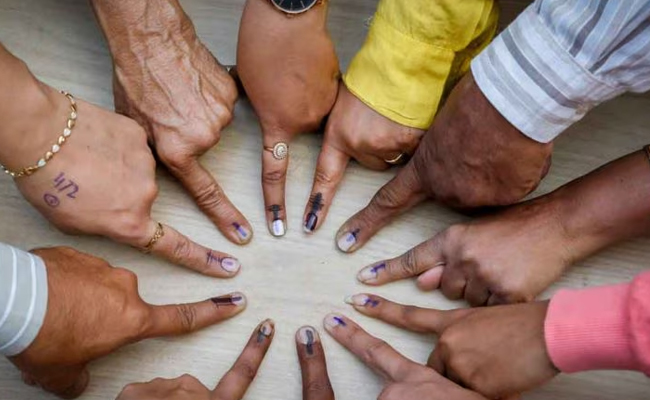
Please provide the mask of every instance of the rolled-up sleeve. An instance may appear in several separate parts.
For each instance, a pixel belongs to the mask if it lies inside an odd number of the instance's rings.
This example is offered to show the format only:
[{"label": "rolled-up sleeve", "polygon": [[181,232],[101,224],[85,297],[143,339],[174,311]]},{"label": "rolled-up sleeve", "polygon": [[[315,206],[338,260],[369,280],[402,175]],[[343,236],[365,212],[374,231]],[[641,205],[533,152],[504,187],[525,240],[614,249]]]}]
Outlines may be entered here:
[{"label": "rolled-up sleeve", "polygon": [[479,87],[495,108],[511,123],[530,138],[547,144],[600,103],[628,91],[643,92],[650,90],[650,0],[634,0],[619,2],[577,0],[568,2],[557,0],[536,0],[472,62],[471,70]]}]

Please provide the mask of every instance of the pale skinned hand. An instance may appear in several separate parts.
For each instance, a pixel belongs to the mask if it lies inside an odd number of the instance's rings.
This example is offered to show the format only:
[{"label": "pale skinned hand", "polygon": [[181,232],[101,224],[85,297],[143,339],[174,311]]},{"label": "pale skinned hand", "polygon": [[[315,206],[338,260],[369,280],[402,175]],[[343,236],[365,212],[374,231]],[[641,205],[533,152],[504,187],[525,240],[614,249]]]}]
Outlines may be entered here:
[{"label": "pale skinned hand", "polygon": [[578,256],[571,240],[565,236],[561,216],[550,195],[514,206],[498,214],[450,227],[398,257],[378,262],[362,269],[357,276],[360,281],[369,285],[376,286],[399,280],[416,277],[419,288],[426,291],[440,289],[446,297],[453,300],[464,299],[472,306],[491,305],[531,301],[560,277]]},{"label": "pale skinned hand", "polygon": [[476,391],[489,398],[505,398],[538,387],[555,377],[559,372],[550,361],[545,344],[544,325],[548,302],[540,302],[484,308],[464,309],[445,311],[401,305],[371,294],[358,294],[346,299],[355,309],[365,315],[411,331],[438,335],[438,342],[428,361],[428,365],[441,374],[463,386]]},{"label": "pale skinned hand", "polygon": [[261,323],[253,332],[246,346],[232,367],[222,378],[213,390],[209,389],[193,376],[185,375],[175,379],[166,379],[158,378],[146,383],[136,383],[126,386],[115,400],[241,400],[253,381],[273,340],[275,330],[273,321],[267,320]]},{"label": "pale skinned hand", "polygon": [[337,97],[339,74],[339,65],[332,41],[326,27],[328,1],[324,2],[302,14],[290,17],[275,8],[268,0],[247,0],[241,22],[237,55],[237,73],[260,121],[263,138],[262,161],[262,186],[269,232],[275,236],[283,236],[287,228],[285,200],[285,188],[289,157],[279,160],[275,158],[271,150],[279,141],[287,144],[291,153],[290,142],[296,135],[317,130],[331,110]]},{"label": "pale skinned hand", "polygon": [[467,74],[454,89],[409,163],[388,183],[378,191],[368,205],[351,218],[340,228],[336,238],[339,249],[349,253],[357,250],[395,217],[429,198],[457,208],[468,209],[489,206],[509,205],[518,201],[535,189],[550,167],[552,144],[541,144],[525,136],[500,115],[484,96],[474,81],[471,74]]},{"label": "pale skinned hand", "polygon": [[369,169],[384,170],[391,166],[384,160],[392,160],[403,154],[407,157],[413,154],[425,131],[401,125],[383,116],[364,103],[346,88],[345,84],[341,82],[336,102],[326,125],[324,138],[314,177],[314,181],[309,202],[306,207],[303,220],[305,232],[310,233],[315,231],[323,224],[339,185],[343,178],[348,163],[351,157]]},{"label": "pale skinned hand", "polygon": [[[74,234],[100,235],[139,248],[146,247],[156,231],[157,223],[151,217],[151,209],[158,192],[155,180],[155,162],[147,143],[147,137],[143,129],[133,120],[107,111],[78,99],[78,118],[72,134],[60,151],[46,166],[31,176],[17,179],[16,184],[26,199],[53,224],[65,233]],[[241,265],[234,257],[209,249],[194,242],[169,226],[164,225],[164,235],[153,247],[152,252],[172,262],[210,276],[228,278],[236,275]],[[63,127],[69,114],[69,103],[66,97],[42,84],[43,95],[51,105],[48,109],[44,138],[38,138],[46,143],[54,143]],[[38,149],[31,152],[37,154]]]},{"label": "pale skinned hand", "polygon": [[[338,314],[329,314],[324,321],[324,326],[330,335],[374,371],[385,379],[386,385],[377,400],[404,400],[408,399],[437,400],[486,400],[486,398],[476,393],[466,389],[447,379],[431,368],[411,361],[399,353],[387,343],[369,334],[353,321],[346,317]],[[519,396],[511,396],[512,400],[517,399]]]},{"label": "pale skinned hand", "polygon": [[144,302],[139,295],[136,275],[128,270],[113,267],[104,260],[67,248],[34,249],[35,254],[43,259],[47,269],[49,294],[47,310],[42,328],[35,340],[23,353],[9,359],[22,371],[26,383],[36,385],[63,398],[73,398],[79,396],[85,389],[90,379],[87,367],[89,363],[126,345],[148,338],[186,334],[215,324],[232,317],[245,309],[246,298],[240,292],[191,304],[156,306]]},{"label": "pale skinned hand", "polygon": [[[240,211],[232,204],[209,171],[200,164],[199,158],[219,142],[222,130],[231,122],[237,95],[236,85],[225,69],[198,38],[192,23],[176,0],[166,0],[147,3],[128,2],[107,4],[105,0],[93,0],[95,11],[109,43],[114,63],[114,95],[116,111],[134,119],[144,127],[150,142],[162,162],[187,190],[199,207],[228,239],[237,244],[247,244],[252,238],[252,228]],[[122,14],[129,11],[140,18],[133,21]],[[126,29],[130,35],[123,34]]]}]

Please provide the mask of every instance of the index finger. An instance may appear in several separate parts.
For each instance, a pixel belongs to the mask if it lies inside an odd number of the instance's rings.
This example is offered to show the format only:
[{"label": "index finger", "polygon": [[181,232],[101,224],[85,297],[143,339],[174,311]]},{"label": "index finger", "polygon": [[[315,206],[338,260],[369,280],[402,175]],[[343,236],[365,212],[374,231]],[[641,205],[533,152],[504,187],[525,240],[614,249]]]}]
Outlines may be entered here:
[{"label": "index finger", "polygon": [[306,326],[299,329],[296,335],[296,344],[298,356],[301,368],[303,393],[303,400],[334,400],[334,393],[330,381],[327,370],[326,360],[320,337],[315,328]]},{"label": "index finger", "polygon": [[411,249],[401,256],[391,259],[378,262],[364,268],[358,273],[357,278],[362,283],[375,286],[420,275],[426,271],[437,268],[441,276],[444,263],[442,251],[442,236],[436,235],[431,239],[426,241]]},{"label": "index finger", "polygon": [[318,159],[310,198],[305,210],[303,219],[304,223],[303,228],[306,233],[312,233],[320,227],[325,219],[339,185],[343,178],[350,156],[333,146],[328,142],[327,135]]},{"label": "index finger", "polygon": [[426,199],[426,195],[422,188],[412,159],[396,176],[378,191],[367,206],[352,217],[339,229],[336,238],[338,248],[345,253],[351,253],[363,246],[366,242],[395,217]]},{"label": "index finger", "polygon": [[359,358],[369,367],[387,379],[394,382],[398,382],[406,380],[415,370],[421,368],[421,366],[404,357],[390,346],[388,343],[373,336],[364,331],[361,327],[351,320],[339,314],[329,314],[324,321],[325,328],[336,340]]},{"label": "index finger", "polygon": [[246,346],[230,370],[223,377],[213,392],[216,398],[223,400],[238,400],[242,399],[256,375],[272,342],[275,331],[274,321],[267,319],[260,324],[253,332]]}]

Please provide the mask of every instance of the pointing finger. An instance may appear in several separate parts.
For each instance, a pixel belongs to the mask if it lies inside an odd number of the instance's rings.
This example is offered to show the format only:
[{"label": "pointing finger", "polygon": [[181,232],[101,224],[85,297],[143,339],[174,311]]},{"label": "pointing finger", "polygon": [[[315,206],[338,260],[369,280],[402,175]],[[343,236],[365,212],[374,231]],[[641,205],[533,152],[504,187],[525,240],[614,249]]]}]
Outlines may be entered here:
[{"label": "pointing finger", "polygon": [[324,321],[325,328],[336,340],[359,358],[369,367],[389,380],[395,382],[402,381],[406,379],[417,369],[422,367],[404,357],[385,342],[365,332],[361,327],[351,320],[339,314],[329,314]]},{"label": "pointing finger", "polygon": [[339,185],[344,175],[350,157],[345,153],[332,146],[328,142],[324,142],[323,146],[318,159],[313,185],[309,201],[306,207],[303,220],[304,222],[304,231],[307,233],[312,233],[321,226],[325,219]]},{"label": "pointing finger", "polygon": [[[151,249],[151,253],[164,258],[175,264],[183,266],[196,271],[205,275],[222,278],[230,278],[234,276],[239,272],[241,265],[239,261],[233,256],[213,250],[209,249],[194,242],[171,227],[167,225],[162,225],[162,235],[153,245]],[[152,238],[161,231],[156,222],[150,221],[149,225],[151,226],[147,238]]]},{"label": "pointing finger", "polygon": [[422,191],[418,176],[415,171],[413,162],[409,162],[395,177],[378,191],[368,205],[347,221],[339,230],[336,237],[337,245],[340,250],[347,253],[353,252],[360,248],[373,236],[396,216],[426,199],[426,194]]},{"label": "pointing finger", "polygon": [[273,236],[278,237],[284,236],[287,228],[285,198],[286,178],[289,161],[288,140],[282,136],[275,136],[272,140],[265,135],[264,140],[264,148],[262,154],[262,184],[266,213],[267,223],[269,231]]},{"label": "pointing finger", "polygon": [[398,304],[381,297],[369,294],[358,294],[345,299],[346,303],[352,305],[356,310],[365,315],[383,321],[400,328],[415,332],[424,333],[434,333],[440,335],[448,326],[473,312],[471,309],[461,309],[445,311],[443,310],[429,309]]},{"label": "pointing finger", "polygon": [[211,174],[201,165],[197,159],[191,158],[189,161],[183,164],[183,168],[178,170],[170,169],[172,172],[192,196],[199,207],[228,239],[234,243],[242,245],[249,243],[253,236],[251,227],[249,223],[239,210],[234,206]]},{"label": "pointing finger", "polygon": [[299,329],[296,335],[296,344],[302,375],[303,400],[334,400],[334,394],[328,374],[325,355],[319,335],[315,328],[306,326]]},{"label": "pointing finger", "polygon": [[258,326],[251,336],[246,346],[237,360],[232,367],[224,376],[214,390],[215,397],[221,400],[238,400],[242,399],[256,375],[272,342],[275,331],[274,321],[267,319]]},{"label": "pointing finger", "polygon": [[360,271],[357,277],[360,282],[370,285],[381,285],[387,283],[417,276],[429,270],[434,269],[441,272],[444,265],[444,261],[442,251],[442,236],[437,235],[433,238],[418,245],[399,257],[379,262],[365,268]]},{"label": "pointing finger", "polygon": [[150,306],[149,324],[144,334],[144,338],[171,336],[182,335],[197,331],[230,318],[242,312],[246,306],[246,297],[241,293],[236,292],[223,296],[217,297],[197,303],[157,306]]}]

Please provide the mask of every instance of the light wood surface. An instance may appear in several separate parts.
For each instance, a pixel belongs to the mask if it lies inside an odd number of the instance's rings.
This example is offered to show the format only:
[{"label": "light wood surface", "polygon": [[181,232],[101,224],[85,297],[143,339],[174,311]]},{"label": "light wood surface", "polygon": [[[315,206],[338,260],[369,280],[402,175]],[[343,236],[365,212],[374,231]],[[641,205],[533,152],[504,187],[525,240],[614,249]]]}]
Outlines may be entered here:
[{"label": "light wood surface", "polygon": [[[242,249],[227,242],[168,174],[159,170],[160,194],[154,208],[154,217],[171,224],[203,244],[238,255],[245,268],[237,279],[224,281],[209,279],[100,238],[68,237],[56,231],[24,201],[10,180],[0,176],[0,240],[27,249],[40,246],[67,245],[105,258],[113,264],[127,267],[138,273],[143,298],[154,303],[194,301],[235,290],[242,290],[249,296],[249,309],[239,317],[189,337],[153,340],[130,346],[91,365],[92,380],[83,400],[114,399],[123,386],[131,382],[191,373],[210,386],[230,367],[256,323],[269,316],[276,320],[278,333],[260,374],[245,398],[299,400],[301,396],[300,377],[292,336],[303,323],[320,327],[322,317],[331,310],[345,313],[413,359],[424,363],[435,340],[411,334],[358,315],[342,303],[344,296],[364,290],[353,278],[359,268],[373,261],[397,255],[463,217],[432,203],[420,206],[388,227],[358,253],[348,257],[335,250],[333,236],[340,224],[362,206],[392,176],[392,172],[376,173],[351,165],[325,226],[311,238],[304,235],[300,226],[303,207],[308,197],[321,137],[317,135],[303,135],[292,146],[287,203],[290,227],[285,239],[272,239],[265,227],[260,183],[260,131],[251,107],[243,101],[237,106],[235,122],[226,130],[220,144],[203,158],[204,164],[213,172],[235,204],[247,215],[256,230],[254,241]],[[111,64],[107,49],[86,0],[0,0],[0,40],[49,84],[111,109]],[[598,108],[557,141],[552,170],[538,191],[543,194],[607,162],[639,148],[648,141],[650,98],[627,95]],[[560,377],[547,386],[524,396],[528,399],[645,399],[650,391],[650,380],[638,373],[602,372]],[[626,281],[650,265],[649,240],[641,239],[612,248],[576,266],[547,295],[561,287],[580,287]],[[183,0],[183,5],[192,17],[203,40],[224,64],[234,63],[238,25],[244,0]],[[331,378],[339,400],[375,400],[382,387],[381,380],[323,333]],[[331,1],[330,27],[344,67],[363,41],[366,30],[364,23],[373,13],[376,0]],[[450,309],[464,304],[447,302],[440,294],[421,294],[410,281],[377,288],[377,293],[402,302]],[[41,391],[22,385],[19,373],[5,360],[0,360],[0,400],[53,399]],[[519,1],[503,1],[504,15],[511,18],[523,6]]]}]

